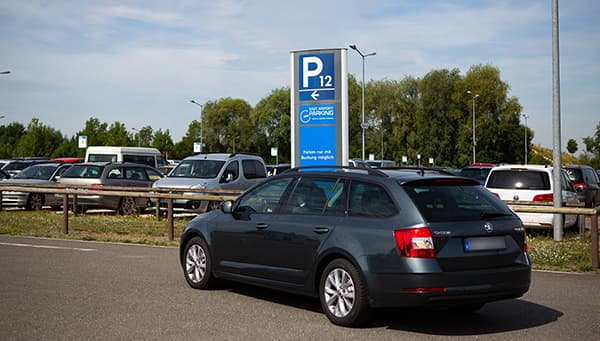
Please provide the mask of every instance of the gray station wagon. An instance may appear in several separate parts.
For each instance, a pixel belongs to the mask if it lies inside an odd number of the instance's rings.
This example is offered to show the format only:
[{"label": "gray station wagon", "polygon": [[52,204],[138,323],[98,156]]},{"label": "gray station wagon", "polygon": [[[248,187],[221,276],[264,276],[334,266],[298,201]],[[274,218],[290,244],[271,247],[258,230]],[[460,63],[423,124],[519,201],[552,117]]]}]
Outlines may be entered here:
[{"label": "gray station wagon", "polygon": [[378,170],[331,166],[326,169],[310,168],[292,169],[276,177],[272,177],[242,194],[237,200],[224,202],[221,209],[199,215],[186,226],[181,238],[180,259],[185,279],[192,288],[205,289],[215,285],[216,279],[227,279],[320,298],[322,309],[333,323],[345,326],[357,326],[367,321],[373,308],[426,306],[445,307],[457,312],[476,311],[489,302],[520,297],[529,290],[531,267],[527,249],[525,230],[521,221],[504,203],[473,179],[445,175],[425,170]]}]

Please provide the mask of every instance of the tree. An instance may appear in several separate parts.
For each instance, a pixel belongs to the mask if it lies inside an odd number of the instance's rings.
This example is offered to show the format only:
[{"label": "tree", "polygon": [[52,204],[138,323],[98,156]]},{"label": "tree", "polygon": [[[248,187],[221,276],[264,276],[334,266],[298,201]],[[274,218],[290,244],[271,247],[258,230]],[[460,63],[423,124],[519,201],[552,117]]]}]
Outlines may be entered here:
[{"label": "tree", "polygon": [[151,126],[147,125],[138,130],[138,129],[134,130],[137,132],[133,134],[133,135],[131,139],[137,146],[144,147],[148,147],[152,145],[153,134],[153,130]]},{"label": "tree", "polygon": [[64,141],[62,134],[57,130],[48,126],[41,124],[37,118],[33,118],[27,127],[26,132],[19,140],[15,149],[15,153],[20,156],[29,157],[50,157],[55,149]]},{"label": "tree", "polygon": [[[291,131],[290,110],[290,88],[281,88],[272,91],[267,97],[259,101],[254,109],[250,113],[251,126],[253,130],[249,138],[251,145],[251,149],[257,150],[260,155],[266,156],[270,156],[270,147],[278,147],[278,158],[281,163],[285,163],[290,162],[291,154],[291,144],[290,135]],[[271,163],[275,163],[275,157]]]},{"label": "tree", "polygon": [[19,155],[15,153],[15,148],[19,140],[24,136],[26,132],[25,128],[22,124],[17,122],[13,122],[6,126],[0,126],[0,158],[8,159]]},{"label": "tree", "polygon": [[126,129],[125,125],[118,121],[114,121],[111,125],[106,133],[105,145],[110,146],[130,146],[135,145],[131,138]]},{"label": "tree", "polygon": [[578,147],[577,142],[573,139],[569,139],[567,143],[567,151],[572,154],[574,154],[576,151],[577,153]]},{"label": "tree", "polygon": [[155,132],[152,138],[152,147],[156,148],[162,152],[166,158],[170,158],[172,153],[174,149],[174,144],[168,128],[163,132],[161,128]]},{"label": "tree", "polygon": [[586,137],[582,139],[586,147],[586,152],[592,155],[588,157],[589,162],[585,162],[596,169],[600,169],[600,121],[596,127],[595,135],[591,137]]}]

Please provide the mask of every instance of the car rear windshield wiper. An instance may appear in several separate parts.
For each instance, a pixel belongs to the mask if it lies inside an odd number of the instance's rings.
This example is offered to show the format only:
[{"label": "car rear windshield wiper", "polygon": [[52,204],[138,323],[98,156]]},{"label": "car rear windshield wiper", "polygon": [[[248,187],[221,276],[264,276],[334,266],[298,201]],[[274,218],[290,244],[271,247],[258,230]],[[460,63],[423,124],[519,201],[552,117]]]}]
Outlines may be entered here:
[{"label": "car rear windshield wiper", "polygon": [[512,216],[512,214],[501,212],[485,212],[480,215],[480,219],[486,219],[498,217],[508,216]]}]

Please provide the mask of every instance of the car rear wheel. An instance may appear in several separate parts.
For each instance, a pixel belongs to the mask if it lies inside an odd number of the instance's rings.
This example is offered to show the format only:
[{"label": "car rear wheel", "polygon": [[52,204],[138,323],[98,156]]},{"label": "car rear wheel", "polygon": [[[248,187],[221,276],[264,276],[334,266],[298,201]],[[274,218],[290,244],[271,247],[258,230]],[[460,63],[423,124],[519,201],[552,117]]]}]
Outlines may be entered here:
[{"label": "car rear wheel", "polygon": [[135,199],[131,197],[124,197],[120,199],[119,208],[119,213],[122,215],[129,215],[136,214],[137,212],[137,206],[135,202]]},{"label": "car rear wheel", "polygon": [[199,289],[208,289],[214,284],[215,279],[212,275],[210,255],[205,241],[199,237],[193,237],[186,245],[184,253],[183,268],[186,281],[192,288]]},{"label": "car rear wheel", "polygon": [[336,259],[327,265],[320,280],[320,300],[322,308],[329,320],[335,324],[343,326],[358,326],[366,322],[370,311],[365,283],[356,267],[351,263],[344,259]]},{"label": "car rear wheel", "polygon": [[39,193],[31,193],[27,201],[26,208],[28,210],[41,210],[43,206],[44,202],[44,199],[43,194]]}]

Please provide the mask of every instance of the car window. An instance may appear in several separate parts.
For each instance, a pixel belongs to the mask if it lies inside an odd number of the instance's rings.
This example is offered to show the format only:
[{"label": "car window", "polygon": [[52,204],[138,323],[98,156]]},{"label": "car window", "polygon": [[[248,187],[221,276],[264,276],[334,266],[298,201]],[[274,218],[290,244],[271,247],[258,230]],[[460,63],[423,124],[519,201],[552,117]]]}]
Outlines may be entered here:
[{"label": "car window", "polygon": [[383,187],[379,185],[360,181],[353,181],[351,185],[349,201],[349,214],[355,216],[378,217],[388,217],[397,214],[398,211],[393,201]]},{"label": "car window", "polygon": [[448,183],[432,181],[410,183],[403,185],[407,193],[426,219],[431,222],[449,221],[470,220],[478,220],[484,218],[488,218],[506,216],[512,216],[510,209],[498,198],[486,189],[480,186],[466,183]]},{"label": "car window", "polygon": [[290,177],[275,180],[264,184],[245,194],[240,200],[237,206],[236,212],[254,212],[271,214],[277,212],[280,204],[281,198],[287,187],[295,179]]},{"label": "car window", "polygon": [[53,165],[33,165],[35,166],[30,166],[26,168],[21,172],[14,176],[15,179],[31,179],[46,180],[50,179],[52,175],[55,171],[57,167]]},{"label": "car window", "polygon": [[121,168],[112,168],[107,175],[107,178],[112,179],[123,179],[123,173]]},{"label": "car window", "polygon": [[266,173],[265,169],[264,164],[257,160],[251,159],[242,160],[242,166],[244,177],[247,179],[262,178],[266,178]]},{"label": "car window", "polygon": [[139,155],[123,154],[123,161],[125,162],[129,162],[148,165],[148,166],[155,167],[156,165],[155,156],[151,155]]},{"label": "car window", "polygon": [[90,154],[89,153],[87,162],[117,162],[117,155],[115,154]]},{"label": "car window", "polygon": [[63,173],[62,177],[67,178],[100,178],[103,170],[103,166],[91,165],[83,165],[81,166],[73,166]]},{"label": "car window", "polygon": [[163,177],[163,175],[158,171],[150,168],[146,168],[145,171],[148,179],[152,181],[155,181]]},{"label": "car window", "polygon": [[574,182],[575,183],[582,183],[583,181],[582,171],[580,169],[572,168],[565,168],[565,172],[566,172],[570,180]]},{"label": "car window", "polygon": [[140,167],[126,167],[125,170],[125,178],[131,180],[147,181],[148,179],[144,168]]},{"label": "car window", "polygon": [[185,177],[204,178],[209,179],[216,178],[219,172],[225,163],[225,161],[217,160],[183,160],[169,175],[169,177]]},{"label": "car window", "polygon": [[496,170],[491,173],[487,183],[486,187],[490,188],[513,189],[545,190],[551,190],[550,179],[547,172],[531,170],[521,170],[517,171],[511,170]]},{"label": "car window", "polygon": [[237,160],[228,164],[226,168],[221,177],[220,182],[223,183],[230,181],[232,181],[238,179],[239,175],[239,164]]},{"label": "car window", "polygon": [[[317,178],[309,176],[304,176],[297,184],[285,205],[283,211],[284,213],[301,214],[321,214],[325,207],[330,194],[334,194],[334,188],[337,182],[337,178]],[[339,194],[337,197],[331,197],[332,200],[331,205],[333,206],[339,198]],[[341,195],[343,191],[343,187],[341,187],[341,192],[338,193]],[[333,213],[335,208],[331,208]]]}]

